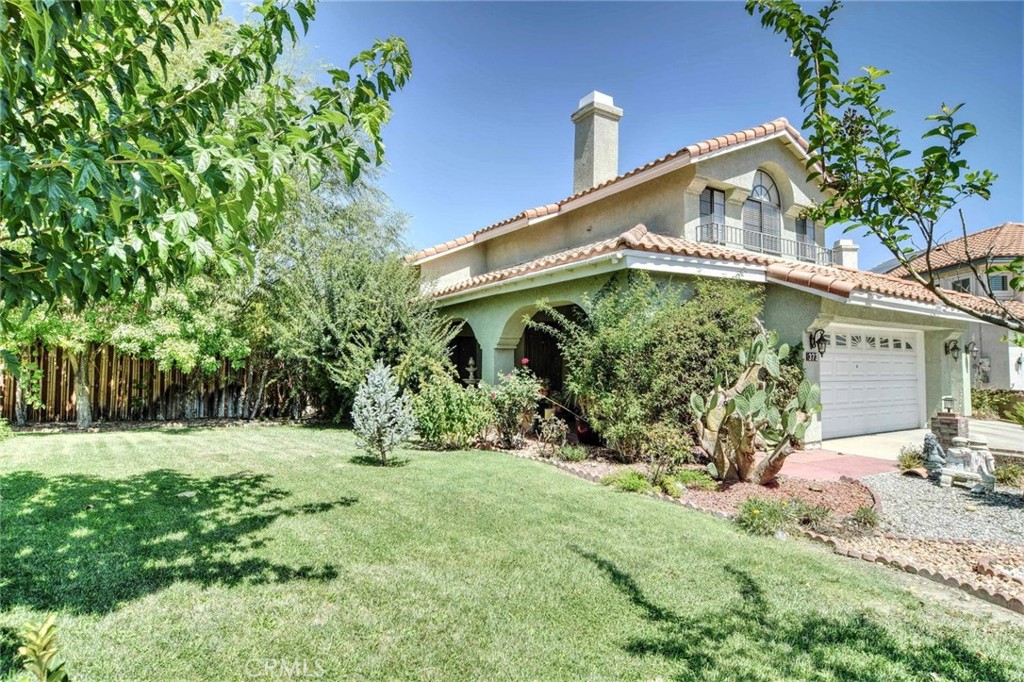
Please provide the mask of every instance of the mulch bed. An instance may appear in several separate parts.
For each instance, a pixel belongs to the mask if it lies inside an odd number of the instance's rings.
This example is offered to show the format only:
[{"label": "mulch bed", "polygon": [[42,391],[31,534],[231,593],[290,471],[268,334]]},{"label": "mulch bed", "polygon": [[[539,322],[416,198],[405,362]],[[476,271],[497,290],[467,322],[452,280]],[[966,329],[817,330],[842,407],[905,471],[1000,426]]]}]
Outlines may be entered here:
[{"label": "mulch bed", "polygon": [[775,482],[765,486],[749,483],[736,483],[724,486],[718,491],[689,490],[684,497],[698,506],[731,514],[736,513],[740,504],[748,498],[755,497],[777,500],[800,500],[808,504],[828,507],[836,518],[849,517],[861,507],[872,507],[875,501],[867,487],[857,482],[813,481],[796,478],[781,477]]}]

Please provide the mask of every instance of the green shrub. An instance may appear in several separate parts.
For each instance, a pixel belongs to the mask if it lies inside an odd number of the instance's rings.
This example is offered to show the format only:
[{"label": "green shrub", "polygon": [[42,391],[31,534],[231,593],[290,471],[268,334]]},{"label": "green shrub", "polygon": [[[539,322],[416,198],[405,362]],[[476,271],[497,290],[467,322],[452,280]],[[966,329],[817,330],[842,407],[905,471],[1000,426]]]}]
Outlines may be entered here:
[{"label": "green shrub", "polygon": [[674,476],[674,480],[684,487],[689,488],[712,491],[718,489],[718,484],[706,471],[698,469],[679,469]]},{"label": "green shrub", "polygon": [[627,469],[606,477],[602,480],[602,484],[618,488],[620,490],[630,492],[647,492],[651,490],[653,486],[648,478],[636,470]]},{"label": "green shrub", "polygon": [[972,408],[975,417],[983,419],[1007,419],[1024,425],[1024,392],[1005,389],[971,389]]},{"label": "green shrub", "polygon": [[817,529],[828,525],[831,520],[832,514],[830,509],[822,505],[816,505],[807,503],[801,500],[795,500],[791,502],[791,513],[796,522],[801,525]]},{"label": "green shrub", "polygon": [[563,357],[566,374],[565,388],[588,422],[610,447],[630,461],[643,459],[648,431],[661,421],[689,430],[688,399],[691,391],[706,392],[713,386],[715,374],[736,374],[739,367],[739,351],[757,332],[755,319],[762,309],[763,290],[755,285],[717,280],[701,280],[692,284],[657,282],[645,273],[630,273],[624,280],[614,276],[595,297],[583,301],[585,316],[575,320],[541,301],[541,310],[555,321],[551,324],[535,322],[531,326],[544,330],[555,338]]},{"label": "green shrub", "polygon": [[674,498],[682,497],[683,488],[679,482],[675,477],[664,476],[654,482],[654,487],[664,493]]},{"label": "green shrub", "polygon": [[413,400],[413,409],[416,419],[417,431],[427,446],[439,449],[463,449],[471,446],[494,421],[494,413],[486,393],[476,388],[465,388],[446,375],[433,378],[423,386]]},{"label": "green shrub", "polygon": [[914,445],[901,447],[898,459],[898,465],[901,471],[907,471],[924,467],[924,460],[922,447]]},{"label": "green shrub", "polygon": [[558,459],[569,462],[578,462],[585,461],[589,455],[588,451],[584,446],[574,445],[576,446],[565,445],[560,448],[556,454]]},{"label": "green shrub", "polygon": [[688,434],[677,425],[666,421],[661,421],[648,428],[642,438],[641,452],[648,463],[652,482],[656,483],[664,477],[672,477],[681,465],[692,460],[692,441]]},{"label": "green shrub", "polygon": [[1010,463],[997,466],[994,473],[998,484],[1008,486],[1020,486],[1024,487],[1024,465],[1013,463]]},{"label": "green shrub", "polygon": [[879,519],[877,511],[873,507],[865,506],[860,506],[854,513],[851,518],[858,525],[864,528],[869,529],[877,527],[879,523]]},{"label": "green shrub", "polygon": [[537,420],[537,433],[543,454],[548,457],[552,456],[565,445],[568,433],[568,426],[565,421],[557,417],[553,416],[548,418],[542,418]]},{"label": "green shrub", "polygon": [[354,429],[360,444],[370,457],[379,457],[382,466],[387,466],[389,454],[414,433],[415,422],[407,395],[401,394],[398,382],[390,368],[378,360],[356,392],[352,413]]},{"label": "green shrub", "polygon": [[533,422],[542,386],[541,383],[529,369],[522,367],[510,373],[501,375],[498,386],[490,388],[489,396],[495,415],[495,426],[501,443],[506,447],[517,448],[522,446],[524,435]]},{"label": "green shrub", "polygon": [[9,421],[3,418],[0,418],[0,443],[8,439],[13,437],[15,433],[10,425]]},{"label": "green shrub", "polygon": [[789,526],[793,521],[792,507],[788,502],[756,497],[752,497],[743,501],[739,508],[739,513],[736,520],[741,527],[756,535],[771,535]]}]

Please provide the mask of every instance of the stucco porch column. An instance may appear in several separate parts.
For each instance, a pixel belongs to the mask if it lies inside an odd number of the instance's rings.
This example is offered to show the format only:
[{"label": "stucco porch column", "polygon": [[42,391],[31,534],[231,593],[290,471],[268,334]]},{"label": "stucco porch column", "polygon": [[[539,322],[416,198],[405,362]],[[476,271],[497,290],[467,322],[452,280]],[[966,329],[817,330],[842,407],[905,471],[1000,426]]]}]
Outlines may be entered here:
[{"label": "stucco porch column", "polygon": [[945,345],[947,341],[957,341],[963,349],[966,342],[963,330],[941,330],[925,332],[925,342],[926,396],[928,416],[943,410],[942,397],[953,396],[955,403],[954,410],[966,416],[971,416],[972,410],[970,391],[970,356],[962,351],[958,360],[945,353]]},{"label": "stucco porch column", "polygon": [[481,379],[485,382],[493,385],[498,382],[499,375],[512,372],[515,367],[515,344],[510,345],[482,345]]}]

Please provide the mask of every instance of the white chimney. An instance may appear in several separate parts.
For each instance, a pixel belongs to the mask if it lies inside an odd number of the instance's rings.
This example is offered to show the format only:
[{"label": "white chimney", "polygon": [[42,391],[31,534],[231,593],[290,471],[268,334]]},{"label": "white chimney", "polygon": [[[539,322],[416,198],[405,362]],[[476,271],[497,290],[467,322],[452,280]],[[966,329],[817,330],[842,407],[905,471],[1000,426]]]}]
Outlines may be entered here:
[{"label": "white chimney", "polygon": [[852,269],[858,269],[858,254],[859,246],[853,241],[849,239],[838,239],[833,246],[833,260],[836,265]]},{"label": "white chimney", "polygon": [[573,194],[577,193],[612,179],[618,175],[618,122],[622,117],[623,113],[622,109],[615,107],[612,96],[593,91],[579,101],[578,109],[572,114],[571,119],[575,125],[574,171]]}]

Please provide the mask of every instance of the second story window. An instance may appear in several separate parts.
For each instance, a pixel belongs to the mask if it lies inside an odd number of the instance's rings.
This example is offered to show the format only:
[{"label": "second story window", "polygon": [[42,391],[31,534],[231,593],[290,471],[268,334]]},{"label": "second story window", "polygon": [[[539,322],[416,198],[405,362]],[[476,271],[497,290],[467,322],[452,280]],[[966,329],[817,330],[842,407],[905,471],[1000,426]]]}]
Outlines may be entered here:
[{"label": "second story window", "polygon": [[971,293],[971,282],[970,278],[954,279],[951,285],[952,290],[963,293]]},{"label": "second story window", "polygon": [[781,248],[781,205],[779,191],[774,181],[766,172],[759,170],[755,174],[750,197],[744,202],[743,212],[744,246],[753,250],[772,253],[779,253]]},{"label": "second story window", "polygon": [[814,221],[807,218],[797,218],[795,225],[797,254],[799,259],[817,262],[816,243],[816,234]]},{"label": "second story window", "polygon": [[988,280],[990,289],[993,293],[1004,292],[1008,291],[1008,280],[1007,275],[989,275]]},{"label": "second story window", "polygon": [[725,222],[725,200],[723,191],[711,188],[705,188],[700,195],[700,241],[721,242],[724,238],[723,230]]},{"label": "second story window", "polygon": [[816,243],[816,239],[815,226],[812,220],[805,218],[798,218],[795,225],[797,242],[813,244]]}]

